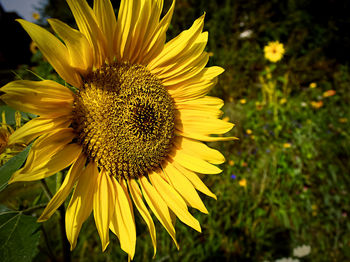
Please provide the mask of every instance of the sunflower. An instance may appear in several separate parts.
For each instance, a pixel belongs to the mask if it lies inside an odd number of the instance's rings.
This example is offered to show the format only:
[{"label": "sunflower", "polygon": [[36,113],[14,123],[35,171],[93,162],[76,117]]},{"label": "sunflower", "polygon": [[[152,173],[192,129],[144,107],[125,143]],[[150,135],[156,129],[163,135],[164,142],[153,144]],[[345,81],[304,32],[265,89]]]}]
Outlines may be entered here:
[{"label": "sunflower", "polygon": [[269,42],[267,46],[264,47],[264,54],[266,59],[272,62],[277,62],[282,59],[283,55],[284,55],[285,51],[283,44],[277,41],[273,42]]},{"label": "sunflower", "polygon": [[216,83],[218,77],[224,70],[219,67],[205,67],[210,56],[204,51],[208,38],[208,33],[203,31],[204,15],[195,21],[192,26],[165,44],[166,34],[174,9],[174,2],[162,18],[163,0],[121,0],[117,20],[109,0],[95,0],[92,8],[83,0],[67,0],[77,24],[77,30],[56,19],[48,19],[49,24],[61,40],[43,28],[24,20],[18,20],[59,75],[66,82],[65,86],[51,80],[35,81],[22,80],[11,82],[1,88],[3,101],[12,107],[40,116],[28,122],[11,135],[11,142],[28,144],[35,139],[24,167],[15,172],[9,182],[40,180],[46,178],[68,167],[68,172],[62,184],[39,218],[40,222],[48,219],[73,191],[66,213],[66,233],[72,249],[76,246],[77,238],[83,223],[92,212],[104,251],[109,243],[109,229],[118,236],[122,248],[132,259],[135,253],[136,235],[133,206],[138,210],[148,227],[156,254],[156,231],[149,209],[166,229],[178,247],[175,236],[173,213],[185,224],[200,232],[201,226],[188,210],[188,205],[204,213],[208,213],[196,190],[214,198],[217,198],[204,184],[197,174],[217,174],[222,171],[215,165],[225,162],[224,156],[218,151],[210,148],[201,141],[221,141],[234,139],[233,137],[211,136],[211,134],[224,134],[232,128],[233,124],[221,120],[223,101],[206,95]]}]

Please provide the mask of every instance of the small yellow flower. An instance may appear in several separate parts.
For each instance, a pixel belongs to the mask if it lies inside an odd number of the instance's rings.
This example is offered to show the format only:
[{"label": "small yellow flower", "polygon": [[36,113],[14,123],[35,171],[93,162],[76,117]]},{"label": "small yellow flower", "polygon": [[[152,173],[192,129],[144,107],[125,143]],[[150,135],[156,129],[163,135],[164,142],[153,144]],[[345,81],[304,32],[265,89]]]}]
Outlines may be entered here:
[{"label": "small yellow flower", "polygon": [[291,147],[291,143],[284,143],[283,146],[285,148],[290,148]]},{"label": "small yellow flower", "polygon": [[348,119],[346,118],[340,118],[337,120],[341,123],[347,123],[348,121]]},{"label": "small yellow flower", "polygon": [[230,166],[234,166],[235,162],[233,160],[229,160],[228,163]]},{"label": "small yellow flower", "polygon": [[225,116],[225,118],[224,116],[222,120],[228,122],[230,121],[228,120],[230,120],[228,116]]},{"label": "small yellow flower", "polygon": [[316,109],[318,109],[322,107],[323,105],[323,101],[311,101],[311,106]]},{"label": "small yellow flower", "polygon": [[241,99],[239,100],[241,104],[246,104],[246,99]]},{"label": "small yellow flower", "polygon": [[40,14],[36,12],[32,13],[32,15],[33,19],[38,20],[40,19]]},{"label": "small yellow flower", "polygon": [[249,137],[253,140],[256,138],[254,137],[256,136],[252,135]]},{"label": "small yellow flower", "polygon": [[280,102],[281,105],[285,104],[287,101],[287,99],[285,98],[281,98],[279,102]]},{"label": "small yellow flower", "polygon": [[311,82],[313,83],[310,83],[309,88],[313,89],[317,87],[317,84],[315,82]]},{"label": "small yellow flower", "polygon": [[285,51],[283,44],[277,41],[273,42],[269,42],[267,46],[264,47],[264,54],[266,59],[274,63],[282,59],[283,55],[284,55]]},{"label": "small yellow flower", "polygon": [[247,182],[246,179],[241,179],[239,182],[239,184],[240,186],[245,188],[247,186]]},{"label": "small yellow flower", "polygon": [[[10,137],[14,132],[13,128],[9,125],[8,125],[6,121],[5,113],[3,110],[2,115],[2,122],[0,126],[0,166],[1,166],[7,162],[8,160],[21,151],[27,146],[23,144],[21,144],[9,142]],[[21,116],[20,114],[17,110],[15,114],[16,130],[21,126]]]},{"label": "small yellow flower", "polygon": [[328,97],[332,96],[336,94],[336,91],[334,90],[327,90],[329,91],[325,91],[323,94],[323,97]]},{"label": "small yellow flower", "polygon": [[252,134],[252,130],[251,129],[247,129],[246,132],[246,134],[251,135]]},{"label": "small yellow flower", "polygon": [[318,205],[314,204],[311,206],[312,210],[312,215],[315,216],[317,215],[317,206]]},{"label": "small yellow flower", "polygon": [[256,109],[260,111],[261,109],[262,111],[263,105],[261,102],[258,101],[254,104],[256,105]]}]

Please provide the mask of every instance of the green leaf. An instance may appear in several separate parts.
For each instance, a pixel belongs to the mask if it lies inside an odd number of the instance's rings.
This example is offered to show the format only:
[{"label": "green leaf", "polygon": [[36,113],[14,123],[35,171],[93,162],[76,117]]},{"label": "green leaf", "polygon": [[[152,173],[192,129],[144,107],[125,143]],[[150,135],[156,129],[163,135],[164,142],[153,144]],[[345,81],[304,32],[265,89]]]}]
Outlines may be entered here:
[{"label": "green leaf", "polygon": [[14,211],[1,207],[0,216],[0,251],[1,261],[5,262],[9,261],[19,261],[23,262],[28,261],[32,261],[32,258],[36,255],[37,251],[37,247],[39,243],[40,233],[38,229],[40,225],[36,222],[36,218],[26,215],[25,216],[22,212]]},{"label": "green leaf", "polygon": [[[13,126],[16,124],[15,117],[15,112],[18,111],[10,107],[5,104],[6,105],[0,105],[0,117],[2,116],[1,115],[3,111],[5,112],[6,122],[8,124],[12,126]],[[31,119],[36,117],[36,115],[28,113],[22,112],[20,112],[22,117],[22,125],[23,123],[23,119]],[[0,119],[0,123],[1,121],[1,117]]]},{"label": "green leaf", "polygon": [[8,182],[8,181],[13,173],[20,168],[26,159],[31,146],[30,144],[28,147],[18,154],[5,163],[1,168],[0,166],[0,175],[1,173],[0,180],[0,192],[7,186]]}]

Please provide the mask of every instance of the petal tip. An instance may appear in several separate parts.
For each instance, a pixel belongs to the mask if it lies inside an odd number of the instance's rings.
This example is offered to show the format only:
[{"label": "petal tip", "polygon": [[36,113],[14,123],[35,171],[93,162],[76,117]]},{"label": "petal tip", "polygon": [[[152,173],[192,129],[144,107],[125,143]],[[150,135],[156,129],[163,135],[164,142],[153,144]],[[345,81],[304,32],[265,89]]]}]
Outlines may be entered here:
[{"label": "petal tip", "polygon": [[45,222],[48,218],[45,216],[40,216],[37,220],[38,224],[39,223]]},{"label": "petal tip", "polygon": [[102,246],[102,252],[104,252],[108,246],[110,242],[109,241],[107,242],[103,245]]}]

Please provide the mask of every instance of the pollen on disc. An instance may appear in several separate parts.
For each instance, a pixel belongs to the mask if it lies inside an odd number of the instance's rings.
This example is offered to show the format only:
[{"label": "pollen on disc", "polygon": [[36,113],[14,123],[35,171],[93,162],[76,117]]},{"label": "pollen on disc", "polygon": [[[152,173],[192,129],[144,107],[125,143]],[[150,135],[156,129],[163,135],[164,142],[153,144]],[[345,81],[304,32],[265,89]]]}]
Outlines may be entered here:
[{"label": "pollen on disc", "polygon": [[155,169],[159,168],[160,164],[167,156],[172,146],[174,135],[174,104],[172,99],[157,77],[151,74],[144,66],[125,63],[117,63],[109,65],[105,65],[84,78],[84,86],[75,96],[73,115],[73,127],[77,133],[79,141],[88,157],[97,162],[99,166],[118,178],[139,177],[146,174]]}]

